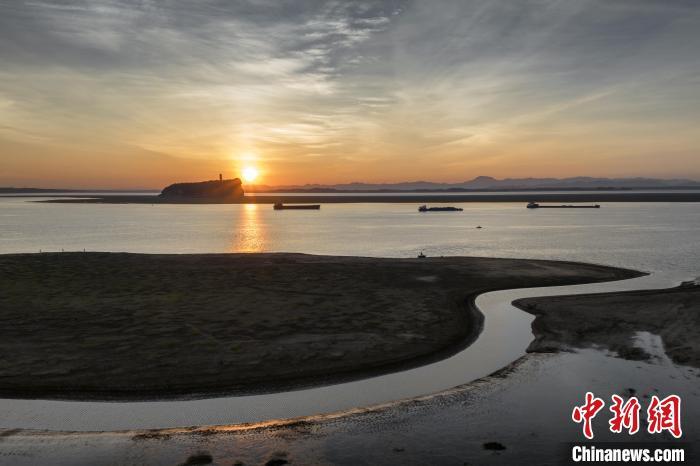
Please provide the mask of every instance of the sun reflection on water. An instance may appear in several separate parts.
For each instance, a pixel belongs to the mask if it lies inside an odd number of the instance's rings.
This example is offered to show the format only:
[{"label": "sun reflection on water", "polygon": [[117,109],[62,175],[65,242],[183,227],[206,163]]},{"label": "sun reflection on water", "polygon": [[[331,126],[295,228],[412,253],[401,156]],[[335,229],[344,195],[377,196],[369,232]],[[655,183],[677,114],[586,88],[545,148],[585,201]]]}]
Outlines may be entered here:
[{"label": "sun reflection on water", "polygon": [[233,241],[229,252],[264,252],[266,243],[266,233],[264,225],[261,222],[260,206],[256,204],[244,204],[240,210],[238,220],[234,225]]}]

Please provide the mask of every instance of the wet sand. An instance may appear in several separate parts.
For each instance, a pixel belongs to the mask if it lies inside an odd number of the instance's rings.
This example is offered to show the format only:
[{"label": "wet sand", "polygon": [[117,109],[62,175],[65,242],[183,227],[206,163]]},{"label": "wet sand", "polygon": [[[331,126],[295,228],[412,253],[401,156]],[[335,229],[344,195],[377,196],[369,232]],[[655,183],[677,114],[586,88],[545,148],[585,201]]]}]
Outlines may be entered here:
[{"label": "wet sand", "polygon": [[0,394],[5,397],[76,399],[156,399],[267,392],[354,379],[424,364],[456,352],[472,342],[480,330],[482,317],[472,304],[478,293],[497,289],[604,281],[638,276],[637,272],[593,265],[545,261],[476,258],[387,259],[280,254],[232,254],[156,255],[101,253],[53,253],[0,256],[1,313],[0,352],[10,356],[0,362]]},{"label": "wet sand", "polygon": [[615,352],[622,357],[634,360],[645,360],[651,357],[648,352],[636,345],[637,332],[644,331],[660,336],[667,354],[675,363],[700,367],[700,286],[690,283],[671,289],[539,298],[519,299],[512,304],[536,316],[532,326],[536,338],[528,348],[528,352],[553,352],[584,347],[602,347]]},{"label": "wet sand", "polygon": [[570,421],[571,407],[582,403],[586,389],[607,400],[612,393],[628,396],[631,388],[646,407],[650,396],[677,393],[684,401],[684,437],[678,442],[666,435],[649,435],[643,430],[634,436],[610,433],[607,429],[608,416],[600,415],[593,421],[596,441],[629,443],[630,447],[649,447],[649,442],[662,442],[664,446],[687,447],[686,464],[695,464],[700,446],[700,425],[694,420],[700,417],[699,370],[624,360],[593,350],[583,350],[576,353],[530,354],[495,375],[439,394],[352,412],[248,425],[102,433],[43,432],[14,430],[0,431],[0,462],[15,465],[72,465],[109,466],[114,464],[166,466],[191,464],[238,465],[288,464],[293,465],[443,465],[568,464],[571,443],[581,444],[584,440],[580,426]]}]

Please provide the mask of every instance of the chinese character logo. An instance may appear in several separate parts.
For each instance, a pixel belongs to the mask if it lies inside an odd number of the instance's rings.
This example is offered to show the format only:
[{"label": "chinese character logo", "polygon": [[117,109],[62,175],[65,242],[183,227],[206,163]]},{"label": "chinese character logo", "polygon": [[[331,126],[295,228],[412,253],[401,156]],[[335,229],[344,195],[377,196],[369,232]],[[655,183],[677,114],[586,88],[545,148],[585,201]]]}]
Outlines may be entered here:
[{"label": "chinese character logo", "polygon": [[639,428],[639,412],[641,408],[640,404],[637,398],[633,397],[623,404],[623,399],[617,395],[612,395],[613,404],[610,408],[610,410],[613,414],[613,418],[609,420],[610,431],[616,433],[621,433],[623,428],[627,429],[629,434],[632,435],[638,432]]},{"label": "chinese character logo", "polygon": [[[649,434],[655,434],[667,431],[676,438],[680,438],[682,434],[681,421],[681,398],[676,395],[670,395],[660,400],[655,394],[651,399],[647,411],[647,430]],[[630,436],[639,432],[640,422],[639,418],[641,409],[640,401],[635,397],[629,398],[626,402],[619,395],[611,395],[612,403],[609,409],[613,416],[608,422],[610,431],[614,433],[622,433],[625,429]],[[573,421],[582,425],[583,435],[588,439],[594,439],[592,421],[605,405],[604,401],[596,396],[591,392],[586,392],[585,403],[580,406],[575,406],[571,416]]]},{"label": "chinese character logo", "polygon": [[682,434],[680,415],[681,400],[679,396],[675,395],[671,395],[661,400],[654,395],[647,410],[648,422],[648,432],[651,434],[663,432],[665,430],[669,431],[675,438],[680,438]]},{"label": "chinese character logo", "polygon": [[572,414],[572,420],[577,423],[583,423],[583,432],[585,437],[589,439],[593,439],[592,420],[603,407],[605,403],[602,399],[595,397],[592,392],[587,392],[585,397],[586,401],[584,405],[574,407]]}]

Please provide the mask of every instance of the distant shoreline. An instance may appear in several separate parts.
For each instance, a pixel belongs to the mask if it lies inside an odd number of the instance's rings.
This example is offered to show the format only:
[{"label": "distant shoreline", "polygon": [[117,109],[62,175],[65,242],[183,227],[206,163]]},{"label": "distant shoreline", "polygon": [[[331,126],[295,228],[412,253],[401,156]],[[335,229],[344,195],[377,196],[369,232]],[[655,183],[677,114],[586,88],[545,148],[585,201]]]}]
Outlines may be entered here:
[{"label": "distant shoreline", "polygon": [[317,194],[301,195],[284,195],[247,196],[240,200],[232,200],[209,198],[189,198],[167,199],[158,196],[146,195],[117,195],[101,196],[73,195],[34,202],[57,203],[137,204],[249,204],[300,203],[446,203],[507,202],[589,202],[700,202],[700,192],[645,192],[641,193],[623,192],[606,192],[596,193],[586,192],[544,193],[539,191],[530,193],[497,194],[485,193],[463,194],[427,194],[423,193],[388,195],[321,195]]},{"label": "distant shoreline", "polygon": [[[314,188],[262,189],[248,188],[247,193],[254,194],[273,195],[277,194],[282,195],[290,193],[311,195],[320,194],[419,194],[423,193],[448,194],[466,193],[543,192],[607,192],[660,191],[700,191],[700,186],[691,185],[681,186],[644,186],[622,187],[618,186],[580,187],[540,187],[478,188],[427,188],[401,189],[395,188],[371,189]],[[31,195],[56,194],[62,196],[76,194],[83,196],[98,194],[117,194],[132,195],[140,193],[160,193],[161,189],[77,189],[0,187],[0,197],[4,196]]]},{"label": "distant shoreline", "polygon": [[153,189],[136,189],[124,190],[96,189],[92,190],[86,189],[67,189],[45,188],[26,188],[0,187],[0,197],[9,195],[12,196],[30,195],[59,194],[74,194],[87,195],[97,193],[101,194],[110,193],[122,194],[133,193],[159,193],[161,190]]}]

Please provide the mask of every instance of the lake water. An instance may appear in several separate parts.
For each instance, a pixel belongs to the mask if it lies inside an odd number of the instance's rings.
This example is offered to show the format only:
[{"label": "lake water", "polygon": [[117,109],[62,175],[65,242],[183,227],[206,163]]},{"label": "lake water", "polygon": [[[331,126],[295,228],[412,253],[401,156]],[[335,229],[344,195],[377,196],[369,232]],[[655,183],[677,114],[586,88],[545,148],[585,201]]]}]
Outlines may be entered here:
[{"label": "lake water", "polygon": [[700,274],[700,203],[604,203],[601,209],[526,209],[523,203],[463,203],[464,212],[417,213],[418,205],[381,203],[353,204],[324,204],[320,211],[274,211],[270,205],[247,205],[50,204],[33,202],[36,198],[0,198],[0,253],[76,250],[158,253],[255,252],[300,252],[318,254],[394,257],[414,257],[421,251],[430,256],[458,256],[465,255],[572,260],[628,267],[642,270]]}]

